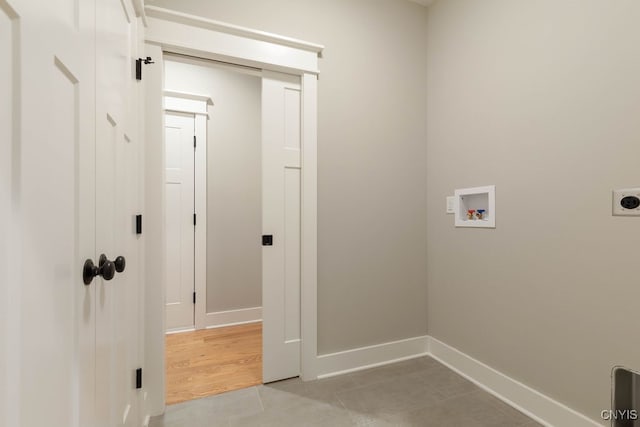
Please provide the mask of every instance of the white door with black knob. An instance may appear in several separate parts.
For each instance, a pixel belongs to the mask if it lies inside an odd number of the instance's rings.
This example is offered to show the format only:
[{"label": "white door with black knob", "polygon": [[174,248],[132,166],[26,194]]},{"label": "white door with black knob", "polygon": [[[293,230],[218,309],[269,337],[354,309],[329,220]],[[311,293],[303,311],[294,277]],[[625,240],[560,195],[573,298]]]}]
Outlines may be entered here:
[{"label": "white door with black knob", "polygon": [[[140,326],[137,293],[142,282],[136,266],[139,246],[132,224],[139,207],[138,165],[139,155],[137,100],[133,70],[138,20],[131,1],[107,0],[0,0],[0,126],[2,134],[0,141],[0,405],[0,426],[68,427],[140,425],[133,367],[138,366],[137,335]],[[102,252],[108,257],[100,262]]]}]

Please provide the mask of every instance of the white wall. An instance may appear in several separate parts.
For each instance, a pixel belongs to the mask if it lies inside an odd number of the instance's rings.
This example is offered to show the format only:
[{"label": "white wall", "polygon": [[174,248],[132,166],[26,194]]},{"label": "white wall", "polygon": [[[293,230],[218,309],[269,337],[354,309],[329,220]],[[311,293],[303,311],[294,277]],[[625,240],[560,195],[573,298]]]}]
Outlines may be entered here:
[{"label": "white wall", "polygon": [[207,313],[241,309],[261,306],[262,287],[261,234],[262,209],[261,204],[261,78],[254,72],[250,73],[225,66],[203,61],[183,60],[169,56],[165,62],[165,89],[212,96],[215,105],[209,107],[210,118],[208,122],[207,171]]},{"label": "white wall", "polygon": [[[640,2],[633,0],[535,0],[440,0],[430,8],[428,27],[428,210],[429,334],[600,422],[599,412],[610,407],[610,370],[616,363],[640,370],[639,312],[640,282],[635,272],[640,258],[640,218],[611,217],[611,189],[640,185],[640,42]],[[445,214],[445,198],[457,188],[497,184],[497,229],[454,229],[452,216]]]},{"label": "white wall", "polygon": [[218,20],[324,44],[326,48],[320,63],[318,153],[318,350],[322,354],[423,335],[427,333],[426,258],[426,137],[425,127],[426,107],[426,54],[425,47],[427,8],[404,0],[277,0],[266,2],[247,0],[155,0],[151,4]]}]

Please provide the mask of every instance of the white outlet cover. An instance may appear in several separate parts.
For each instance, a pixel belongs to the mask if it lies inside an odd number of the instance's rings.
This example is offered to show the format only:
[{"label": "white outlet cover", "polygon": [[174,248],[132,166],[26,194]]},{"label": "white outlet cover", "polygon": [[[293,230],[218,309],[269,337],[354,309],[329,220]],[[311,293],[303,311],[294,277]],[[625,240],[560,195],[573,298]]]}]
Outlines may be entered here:
[{"label": "white outlet cover", "polygon": [[446,198],[446,212],[447,214],[451,214],[455,213],[455,196],[449,196],[447,197]]},{"label": "white outlet cover", "polygon": [[621,203],[622,199],[626,197],[636,197],[640,198],[640,188],[631,188],[629,189],[623,189],[613,190],[612,205],[612,212],[614,216],[640,216],[640,206],[634,209],[628,209],[623,207]]}]

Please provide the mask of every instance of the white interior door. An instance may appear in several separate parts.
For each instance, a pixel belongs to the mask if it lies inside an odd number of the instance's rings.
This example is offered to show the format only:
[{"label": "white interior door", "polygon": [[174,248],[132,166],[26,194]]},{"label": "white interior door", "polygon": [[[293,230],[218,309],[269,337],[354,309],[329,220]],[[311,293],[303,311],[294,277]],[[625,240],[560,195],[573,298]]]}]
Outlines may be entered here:
[{"label": "white interior door", "polygon": [[195,171],[194,167],[195,155],[194,143],[195,127],[195,115],[167,111],[165,115],[165,204],[166,253],[165,257],[166,281],[166,323],[168,331],[194,328],[194,252],[195,200],[194,191]]},{"label": "white interior door", "polygon": [[[88,284],[82,279],[85,260],[97,260],[98,248],[115,253],[127,250],[126,238],[118,231],[134,197],[127,189],[136,173],[130,173],[132,165],[117,159],[127,156],[126,149],[112,144],[121,135],[128,142],[136,141],[137,117],[131,86],[133,64],[131,47],[135,45],[135,18],[129,1],[107,0],[59,0],[44,2],[29,0],[0,0],[0,133],[0,230],[2,234],[0,246],[0,301],[0,425],[70,427],[135,425],[135,417],[123,416],[123,401],[130,399],[134,385],[128,363],[139,356],[129,349],[137,349],[138,320],[131,320],[130,305],[116,303],[115,295],[124,295],[124,285],[114,289],[98,278]],[[129,257],[130,264],[137,264],[136,256]],[[130,406],[127,414],[135,414],[135,407]],[[96,134],[100,142],[96,151]]]},{"label": "white interior door", "polygon": [[10,242],[9,265],[0,265],[0,271],[9,272],[7,308],[1,316],[7,316],[8,340],[6,357],[10,370],[3,381],[9,385],[6,407],[0,410],[0,419],[8,426],[93,426],[95,386],[95,287],[83,284],[82,267],[86,258],[95,259],[95,216],[94,121],[95,67],[94,44],[95,14],[93,1],[58,0],[50,2],[1,0],[0,5],[0,43],[2,91],[0,113],[4,135],[0,143],[2,170],[0,203],[4,208],[9,204],[9,231],[3,221],[2,245]]},{"label": "white interior door", "polygon": [[268,382],[298,376],[300,372],[300,349],[301,331],[300,324],[301,246],[301,94],[299,77],[264,71],[262,85],[263,178],[263,233],[272,237],[272,245],[263,247],[263,381]]},{"label": "white interior door", "polygon": [[97,293],[96,314],[96,406],[99,425],[104,427],[139,425],[138,403],[134,371],[140,367],[138,309],[139,287],[141,283],[139,273],[139,245],[134,226],[134,218],[139,209],[137,197],[139,169],[136,163],[139,150],[138,127],[134,67],[136,57],[137,29],[134,11],[129,1],[107,0],[96,0],[96,154],[95,163],[96,185],[96,253],[98,257],[104,254],[109,261],[117,261],[118,256],[126,262],[111,281],[99,276],[95,284]]},{"label": "white interior door", "polygon": [[12,87],[8,98],[2,97],[0,104],[11,103],[11,123],[5,128],[12,136],[0,145],[10,144],[11,174],[8,182],[14,228],[9,236],[17,232],[19,237],[11,241],[10,291],[9,305],[10,347],[7,356],[10,364],[8,406],[0,417],[8,417],[7,426],[94,426],[95,368],[95,288],[83,284],[82,267],[85,259],[95,259],[94,100],[94,36],[95,14],[93,1],[58,0],[53,2],[15,1],[0,1],[1,26],[6,29],[0,41],[3,69],[6,65],[11,69],[7,83]]}]

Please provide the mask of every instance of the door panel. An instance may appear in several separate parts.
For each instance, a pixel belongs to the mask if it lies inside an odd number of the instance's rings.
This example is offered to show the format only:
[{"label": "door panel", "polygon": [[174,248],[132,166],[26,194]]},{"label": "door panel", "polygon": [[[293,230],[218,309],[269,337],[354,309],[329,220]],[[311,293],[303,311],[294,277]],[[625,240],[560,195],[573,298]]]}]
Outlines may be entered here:
[{"label": "door panel", "polygon": [[195,116],[176,113],[166,113],[165,118],[165,157],[166,161],[165,182],[165,204],[166,255],[164,264],[166,269],[166,320],[167,330],[175,330],[194,327],[194,306],[193,302],[194,282],[194,222],[195,202],[194,188],[195,172],[194,168],[195,154],[194,148]]},{"label": "door panel", "polygon": [[12,368],[18,370],[20,385],[19,421],[9,425],[94,426],[93,416],[95,380],[94,375],[94,287],[84,285],[81,272],[84,259],[95,257],[94,138],[94,9],[92,1],[77,3],[72,0],[59,0],[54,2],[17,1],[13,4],[20,19],[14,21],[14,27],[19,26],[20,37],[12,40],[13,48],[19,50],[20,70],[14,69],[19,77],[13,86],[18,98],[13,108],[14,122],[20,124],[14,137],[20,140],[20,171],[14,170],[15,186],[20,194],[12,199],[19,205],[21,241],[15,245],[21,252],[16,264],[21,266],[19,292],[12,292],[11,304],[20,308],[20,325],[14,325],[19,332],[19,359],[12,362]]},{"label": "door panel", "polygon": [[284,211],[285,229],[285,252],[284,256],[285,272],[284,306],[285,324],[285,343],[294,343],[300,341],[300,304],[301,263],[300,254],[301,224],[301,172],[299,167],[285,167],[285,183],[284,187],[285,199]]},{"label": "door panel", "polygon": [[131,160],[133,148],[138,143],[134,67],[136,57],[134,53],[136,26],[131,20],[132,12],[128,1],[108,0],[96,0],[96,160],[95,164],[96,184],[96,256],[103,254],[111,261],[122,255],[126,261],[126,268],[109,281],[99,277],[96,281],[96,410],[99,426],[130,426],[138,424],[138,401],[135,386],[135,369],[139,367],[138,338],[139,331],[137,316],[140,283],[135,274],[135,268],[139,263],[136,237],[133,221],[138,208],[133,199],[138,183],[137,166]]},{"label": "door panel", "polygon": [[273,246],[263,246],[263,382],[269,382],[300,375],[300,289],[301,187],[300,83],[298,77],[266,72],[263,75],[262,110],[263,148],[263,234],[273,234]]}]

